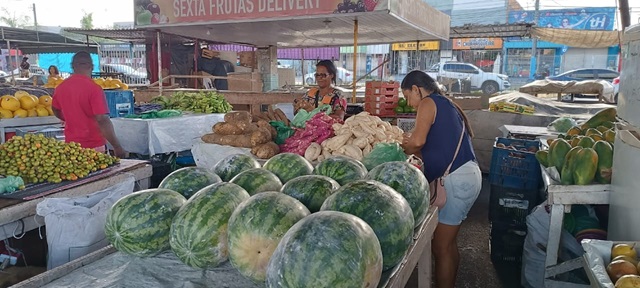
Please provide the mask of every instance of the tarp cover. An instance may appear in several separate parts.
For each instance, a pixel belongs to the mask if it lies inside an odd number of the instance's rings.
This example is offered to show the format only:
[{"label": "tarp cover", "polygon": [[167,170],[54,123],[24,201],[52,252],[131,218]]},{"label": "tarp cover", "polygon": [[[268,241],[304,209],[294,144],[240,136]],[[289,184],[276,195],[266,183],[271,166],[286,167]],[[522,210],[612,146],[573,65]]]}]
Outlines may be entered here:
[{"label": "tarp cover", "polygon": [[567,45],[572,47],[583,48],[605,48],[619,45],[621,40],[619,31],[603,31],[581,30],[567,29],[545,28],[533,28],[531,34],[542,40],[549,42]]},{"label": "tarp cover", "polygon": [[535,94],[552,94],[556,93],[575,94],[591,94],[603,96],[605,98],[612,98],[614,91],[614,89],[611,83],[605,80],[597,80],[573,81],[563,81],[541,80],[537,80],[520,87],[519,91],[524,93]]},{"label": "tarp cover", "polygon": [[203,287],[247,288],[264,286],[253,283],[248,279],[244,277],[227,261],[218,268],[206,270],[192,268],[184,264],[171,252],[166,252],[154,257],[142,258],[128,255],[119,252],[115,252],[84,267],[78,268],[65,276],[41,287],[54,288],[64,287],[71,288],[81,288],[90,287],[94,288],[121,287],[175,287],[190,288]]},{"label": "tarp cover", "polygon": [[555,101],[555,98],[540,98],[525,93],[513,92],[490,98],[490,102],[498,102],[502,101],[535,107],[536,115],[568,116],[575,118],[587,118],[604,108],[615,107],[614,105],[593,102],[587,103],[568,103]]}]

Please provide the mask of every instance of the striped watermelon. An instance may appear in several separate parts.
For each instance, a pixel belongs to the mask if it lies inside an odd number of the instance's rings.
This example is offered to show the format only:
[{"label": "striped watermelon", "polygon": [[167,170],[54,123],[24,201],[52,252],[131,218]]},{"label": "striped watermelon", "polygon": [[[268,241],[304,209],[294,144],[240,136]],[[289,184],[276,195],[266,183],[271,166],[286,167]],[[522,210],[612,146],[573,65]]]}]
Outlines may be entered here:
[{"label": "striped watermelon", "polygon": [[385,271],[394,267],[401,261],[413,240],[414,219],[410,205],[400,194],[387,185],[371,180],[360,180],[343,186],[326,200],[320,211],[332,210],[348,213],[360,218],[370,225],[379,240],[383,257],[383,270]]},{"label": "striped watermelon", "polygon": [[170,248],[169,241],[171,223],[174,216],[187,200],[177,192],[165,189],[151,189],[133,193],[122,198],[113,205],[107,214],[105,226],[105,233],[109,241],[117,250],[127,254],[142,257],[154,256]]},{"label": "striped watermelon", "polygon": [[205,187],[222,181],[219,176],[204,168],[194,167],[187,167],[176,170],[163,179],[158,188],[167,189],[178,192],[188,199],[197,192]]},{"label": "striped watermelon", "polygon": [[293,179],[300,176],[312,174],[314,167],[310,162],[300,155],[292,153],[280,153],[282,154],[275,155],[264,164],[263,168],[270,171],[279,177],[282,183],[284,184]]},{"label": "striped watermelon", "polygon": [[233,213],[229,221],[228,235],[229,251],[229,259],[232,265],[243,275],[257,282],[264,282],[268,262],[281,239],[288,230],[296,223],[310,214],[309,210],[297,200],[279,192],[264,192],[253,196],[241,204]]},{"label": "striped watermelon", "polygon": [[231,183],[219,183],[207,187],[197,192],[176,214],[171,227],[170,245],[172,250],[181,261],[189,266],[196,268],[214,268],[228,259],[227,229],[229,219],[235,208],[250,197],[248,193],[239,186]]},{"label": "striped watermelon", "polygon": [[230,182],[238,185],[245,189],[250,195],[254,195],[258,193],[270,191],[280,191],[282,184],[278,177],[270,171],[264,169],[258,168],[254,168],[243,172],[234,177]]},{"label": "striped watermelon", "polygon": [[337,190],[340,186],[336,181],[328,177],[319,175],[307,175],[292,179],[282,187],[281,192],[294,198],[295,198],[301,202],[313,213],[319,211],[323,203],[326,199],[328,197]]},{"label": "striped watermelon", "polygon": [[426,218],[430,203],[429,184],[423,173],[413,165],[403,161],[396,161],[384,163],[372,169],[367,175],[366,179],[374,180],[380,182],[389,186],[395,190],[403,196],[411,206],[414,218],[415,226],[419,226],[423,221]]},{"label": "striped watermelon", "polygon": [[377,286],[381,278],[382,268],[382,256],[380,246],[372,228],[362,220],[352,215],[345,213],[333,211],[322,211],[306,217],[293,226],[284,236],[277,247],[268,264],[267,272],[266,287],[296,288],[300,287],[329,288],[373,288]]},{"label": "striped watermelon", "polygon": [[341,185],[343,185],[358,180],[364,179],[367,173],[366,167],[360,162],[352,158],[341,156],[334,156],[324,160],[317,165],[314,171],[314,175],[319,175],[326,176],[335,180]]},{"label": "striped watermelon", "polygon": [[240,173],[247,170],[255,168],[260,168],[260,164],[256,159],[251,156],[244,154],[234,154],[227,157],[221,160],[216,164],[214,168],[214,172],[223,180],[221,181],[227,182]]}]

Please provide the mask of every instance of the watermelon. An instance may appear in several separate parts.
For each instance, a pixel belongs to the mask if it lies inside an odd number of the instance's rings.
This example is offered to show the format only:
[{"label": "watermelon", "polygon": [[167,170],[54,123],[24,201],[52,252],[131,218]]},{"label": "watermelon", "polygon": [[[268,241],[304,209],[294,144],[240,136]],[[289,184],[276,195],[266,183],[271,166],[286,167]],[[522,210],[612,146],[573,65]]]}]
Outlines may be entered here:
[{"label": "watermelon", "polygon": [[170,248],[169,240],[171,223],[174,216],[187,200],[177,192],[165,189],[149,189],[128,195],[116,201],[107,214],[104,228],[107,239],[118,251],[131,255],[142,257],[154,256]]},{"label": "watermelon", "polygon": [[334,180],[328,177],[319,175],[307,175],[292,179],[282,187],[281,192],[298,200],[308,208],[313,213],[319,211],[324,201],[341,186]]},{"label": "watermelon", "polygon": [[270,191],[278,191],[282,188],[282,183],[276,175],[269,171],[264,169],[259,168],[255,168],[242,172],[233,178],[230,182],[238,185],[245,189],[250,195],[254,195],[258,193]]},{"label": "watermelon", "polygon": [[255,168],[259,168],[261,167],[259,163],[256,159],[249,155],[243,154],[235,154],[226,157],[218,162],[214,167],[214,171],[224,182],[228,182],[234,177],[238,174],[244,171]]},{"label": "watermelon", "polygon": [[360,162],[354,159],[343,156],[335,156],[330,158],[329,158],[322,161],[317,165],[314,171],[314,175],[319,175],[326,176],[333,179],[342,185],[358,180],[364,179],[367,173],[366,167]]},{"label": "watermelon", "polygon": [[266,269],[270,258],[284,234],[296,223],[310,214],[309,210],[301,203],[294,198],[279,192],[264,192],[253,196],[236,208],[229,221],[228,231],[229,259],[232,265],[243,275],[254,281],[264,283],[266,276]]},{"label": "watermelon", "polygon": [[207,269],[216,267],[228,259],[227,227],[229,219],[234,210],[244,201],[250,198],[248,193],[238,185],[230,183],[219,183],[207,187],[197,192],[175,215],[170,231],[170,245],[172,250],[181,261],[190,267]]},{"label": "watermelon", "polygon": [[277,175],[283,184],[294,178],[305,175],[309,175],[312,174],[314,167],[310,162],[300,155],[292,153],[280,153],[282,154],[275,155],[264,164],[263,168]]},{"label": "watermelon", "polygon": [[430,201],[429,185],[428,181],[422,172],[413,165],[403,161],[396,161],[384,163],[372,169],[368,174],[366,179],[378,181],[389,186],[402,195],[411,207],[413,214],[416,227],[420,225],[426,217],[429,207]]},{"label": "watermelon", "polygon": [[208,186],[222,181],[220,177],[206,169],[197,167],[187,167],[176,170],[163,179],[158,188],[172,190],[178,192],[188,199],[198,191]]},{"label": "watermelon", "polygon": [[297,287],[334,288],[377,287],[382,275],[382,255],[380,245],[372,228],[362,220],[352,215],[345,213],[333,211],[322,211],[306,217],[294,225],[284,236],[277,247],[269,262],[267,269],[266,287],[299,288]]},{"label": "watermelon", "polygon": [[365,221],[374,231],[380,243],[383,257],[383,271],[393,268],[401,261],[413,240],[414,219],[410,205],[403,196],[388,186],[379,182],[370,180],[361,180],[344,185],[332,195],[328,197],[321,208],[321,211],[338,211],[351,214]]}]

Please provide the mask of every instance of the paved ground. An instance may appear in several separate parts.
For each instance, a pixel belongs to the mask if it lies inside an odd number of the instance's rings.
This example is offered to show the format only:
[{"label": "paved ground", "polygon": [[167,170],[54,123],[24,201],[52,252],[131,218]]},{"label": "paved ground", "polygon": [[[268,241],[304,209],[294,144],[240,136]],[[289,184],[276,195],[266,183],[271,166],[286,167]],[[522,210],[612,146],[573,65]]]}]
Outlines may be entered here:
[{"label": "paved ground", "polygon": [[[489,243],[490,225],[488,219],[490,186],[485,177],[482,192],[469,214],[467,219],[462,225],[458,240],[461,257],[461,261],[456,286],[462,288],[520,288],[520,275],[519,267],[495,267],[492,263],[490,257]],[[411,279],[405,288],[411,288],[418,287],[415,279]]]}]

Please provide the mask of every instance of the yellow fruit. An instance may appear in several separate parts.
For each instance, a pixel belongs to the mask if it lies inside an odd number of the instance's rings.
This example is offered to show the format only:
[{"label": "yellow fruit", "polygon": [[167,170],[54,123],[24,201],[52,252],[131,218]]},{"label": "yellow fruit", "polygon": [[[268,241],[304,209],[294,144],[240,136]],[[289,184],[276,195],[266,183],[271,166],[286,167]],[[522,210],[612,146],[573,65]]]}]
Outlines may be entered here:
[{"label": "yellow fruit", "polygon": [[41,106],[42,107],[38,107],[35,109],[38,117],[44,117],[49,116],[49,112],[46,108]]},{"label": "yellow fruit", "polygon": [[39,98],[39,103],[42,105],[47,106],[51,106],[52,101],[52,97],[48,95],[44,95]]},{"label": "yellow fruit", "polygon": [[26,111],[28,112],[27,116],[30,117],[37,117],[38,115],[38,114],[35,108],[33,108]]},{"label": "yellow fruit", "polygon": [[7,110],[14,112],[19,109],[20,109],[21,105],[21,103],[17,98],[10,96],[6,97],[5,97],[0,100],[0,107]]},{"label": "yellow fruit", "polygon": [[49,106],[47,106],[46,108],[47,112],[48,110],[49,116],[55,116],[53,111],[51,107]]},{"label": "yellow fruit", "polygon": [[128,90],[129,88],[127,84],[123,83],[120,84],[120,85],[123,90]]},{"label": "yellow fruit", "polygon": [[18,110],[14,111],[14,117],[19,118],[24,118],[28,117],[28,111],[23,109],[16,109]]},{"label": "yellow fruit", "polygon": [[13,118],[13,113],[11,111],[4,109],[0,108],[0,119],[8,119]]},{"label": "yellow fruit", "polygon": [[39,101],[39,98],[37,96],[33,95],[30,94],[29,96],[34,100],[37,105]]},{"label": "yellow fruit", "polygon": [[612,259],[622,255],[627,256],[633,259],[637,259],[637,253],[635,249],[635,244],[631,245],[627,244],[617,244],[612,248],[611,255]]},{"label": "yellow fruit", "polygon": [[615,288],[635,288],[640,287],[640,276],[634,275],[624,275],[626,276],[622,276],[619,280],[615,282]]},{"label": "yellow fruit", "polygon": [[626,275],[638,275],[638,272],[636,266],[629,262],[624,260],[617,260],[612,262],[607,265],[606,270],[612,282],[615,283],[622,277]]},{"label": "yellow fruit", "polygon": [[25,91],[20,90],[20,91],[15,92],[14,95],[15,97],[19,99],[20,98],[24,96],[30,95],[29,94],[29,93]]},{"label": "yellow fruit", "polygon": [[2,95],[4,96],[0,96],[0,100],[7,97],[14,97],[11,95]]},{"label": "yellow fruit", "polygon": [[32,98],[28,95],[26,96],[22,96],[19,100],[21,108],[27,110],[34,108],[37,104],[37,102]]},{"label": "yellow fruit", "polygon": [[629,257],[624,255],[621,255],[614,258],[613,258],[611,262],[618,260],[622,260],[627,261],[637,266],[638,264],[638,260],[634,258]]}]

